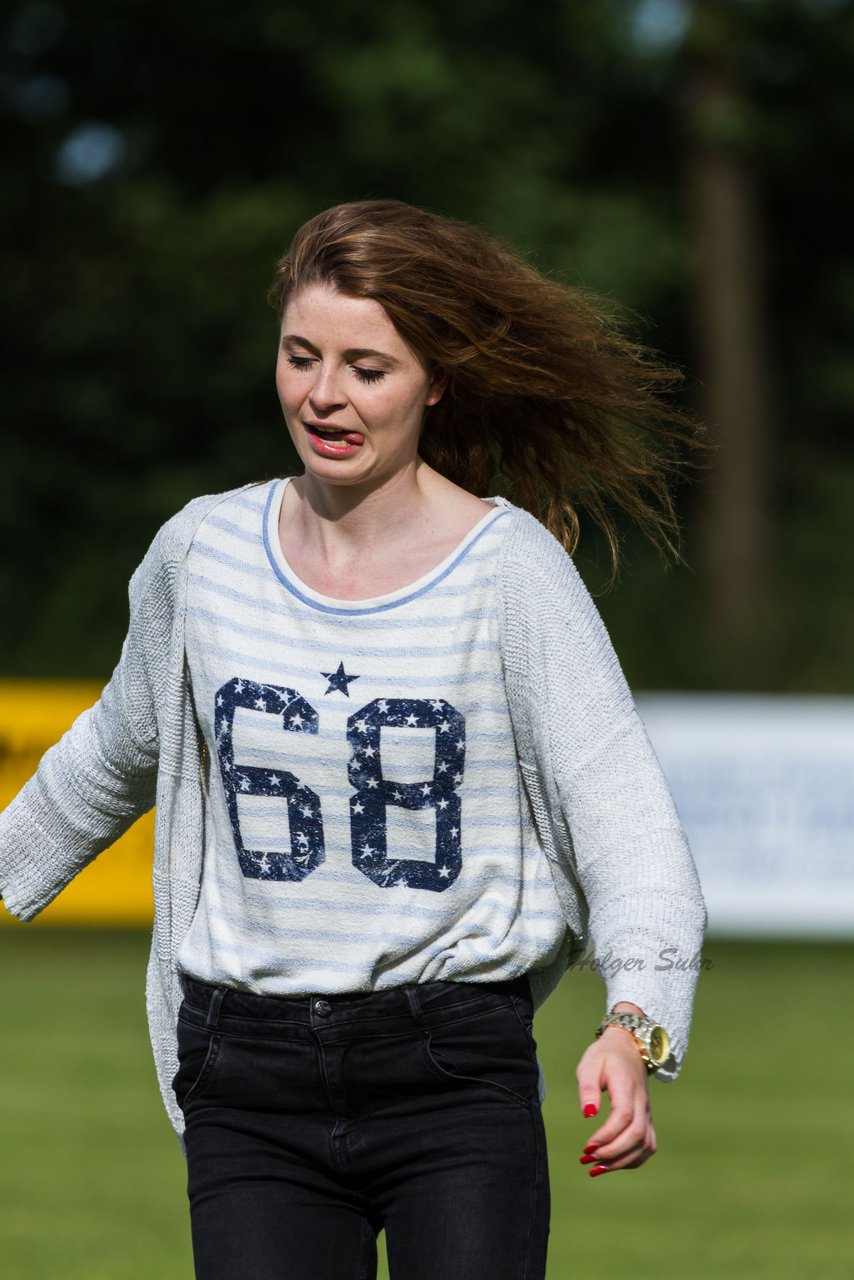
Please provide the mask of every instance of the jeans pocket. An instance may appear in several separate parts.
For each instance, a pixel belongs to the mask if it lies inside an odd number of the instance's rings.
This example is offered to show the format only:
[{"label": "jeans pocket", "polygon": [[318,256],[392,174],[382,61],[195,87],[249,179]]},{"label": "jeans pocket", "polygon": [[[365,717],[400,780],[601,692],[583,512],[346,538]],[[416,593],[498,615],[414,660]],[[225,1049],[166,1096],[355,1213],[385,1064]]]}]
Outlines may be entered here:
[{"label": "jeans pocket", "polygon": [[171,1084],[179,1106],[183,1112],[191,1102],[199,1097],[210,1079],[219,1053],[221,1038],[218,1033],[186,1021],[179,1016],[177,1028],[178,1070]]},{"label": "jeans pocket", "polygon": [[531,1035],[533,1030],[534,1007],[530,991],[526,994],[519,994],[511,992],[507,994],[511,1005],[523,1029],[527,1035]]},{"label": "jeans pocket", "polygon": [[425,1034],[424,1053],[429,1069],[447,1083],[453,1082],[468,1087],[481,1086],[527,1108],[538,1096],[539,1072],[531,1038],[522,1025],[515,1009],[509,1001],[501,1006],[433,1027]]}]

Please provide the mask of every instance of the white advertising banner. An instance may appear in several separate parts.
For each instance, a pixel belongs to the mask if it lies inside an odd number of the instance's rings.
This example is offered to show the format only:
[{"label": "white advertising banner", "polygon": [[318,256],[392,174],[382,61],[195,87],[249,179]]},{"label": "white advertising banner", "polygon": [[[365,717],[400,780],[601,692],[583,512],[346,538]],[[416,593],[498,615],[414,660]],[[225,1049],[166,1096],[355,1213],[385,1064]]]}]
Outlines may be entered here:
[{"label": "white advertising banner", "polygon": [[690,840],[708,906],[710,934],[751,935],[854,936],[854,698],[649,694],[637,697],[638,708],[663,767]]}]

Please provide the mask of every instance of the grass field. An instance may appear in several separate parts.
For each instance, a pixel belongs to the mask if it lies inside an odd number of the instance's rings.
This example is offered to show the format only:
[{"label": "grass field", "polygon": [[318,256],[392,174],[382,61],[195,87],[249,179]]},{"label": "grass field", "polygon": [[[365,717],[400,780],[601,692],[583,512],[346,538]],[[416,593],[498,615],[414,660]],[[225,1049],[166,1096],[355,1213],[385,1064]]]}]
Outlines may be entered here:
[{"label": "grass field", "polygon": [[[711,942],[706,949],[713,968],[701,977],[692,1045],[684,1075],[675,1085],[652,1084],[660,1153],[643,1170],[590,1179],[577,1161],[585,1138],[596,1122],[580,1118],[574,1092],[574,1064],[601,1012],[601,985],[590,972],[569,976],[538,1017],[536,1030],[548,1087],[546,1113],[551,1147],[553,1212],[549,1280],[684,1277],[689,1280],[848,1279],[854,1272],[851,1194],[854,1141],[854,1026],[850,1017],[854,945]],[[143,935],[10,928],[1,932],[3,1050],[0,1061],[2,1155],[0,1166],[0,1269],[7,1280],[192,1280],[182,1158],[160,1105],[145,1032],[143,990],[147,940]]]}]

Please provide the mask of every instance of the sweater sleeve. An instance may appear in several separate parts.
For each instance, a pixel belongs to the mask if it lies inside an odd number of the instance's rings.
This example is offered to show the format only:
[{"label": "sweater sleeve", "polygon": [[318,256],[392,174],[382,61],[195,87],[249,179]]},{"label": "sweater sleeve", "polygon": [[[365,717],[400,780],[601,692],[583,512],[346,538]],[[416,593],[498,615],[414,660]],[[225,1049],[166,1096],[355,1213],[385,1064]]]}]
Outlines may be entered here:
[{"label": "sweater sleeve", "polygon": [[159,666],[167,662],[171,629],[170,582],[174,570],[163,557],[164,537],[161,531],[130,583],[130,623],[118,665],[96,704],[81,714],[59,742],[46,752],[36,772],[0,816],[0,890],[7,909],[25,921],[34,917],[100,852],[115,842],[154,802],[159,743],[155,698]]},{"label": "sweater sleeve", "polygon": [[559,870],[577,883],[589,912],[589,933],[598,969],[607,987],[607,1009],[620,1000],[633,1002],[669,1031],[673,1056],[657,1078],[675,1079],[687,1045],[693,997],[706,918],[697,874],[675,805],[601,619],[570,558],[546,530],[529,516],[527,554],[511,553],[505,572],[518,606],[506,620],[508,679],[524,681],[530,731],[527,750],[550,809],[548,846]]}]

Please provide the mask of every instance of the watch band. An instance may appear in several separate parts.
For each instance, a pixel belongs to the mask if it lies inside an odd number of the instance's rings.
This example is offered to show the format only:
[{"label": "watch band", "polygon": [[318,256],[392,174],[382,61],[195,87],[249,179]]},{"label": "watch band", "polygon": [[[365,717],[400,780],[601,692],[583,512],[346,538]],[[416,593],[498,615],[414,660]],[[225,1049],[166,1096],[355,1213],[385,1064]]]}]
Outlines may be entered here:
[{"label": "watch band", "polygon": [[652,1074],[663,1066],[670,1054],[670,1044],[669,1037],[665,1029],[648,1017],[628,1012],[611,1012],[604,1017],[596,1032],[597,1039],[610,1026],[622,1027],[633,1035],[648,1072]]}]

